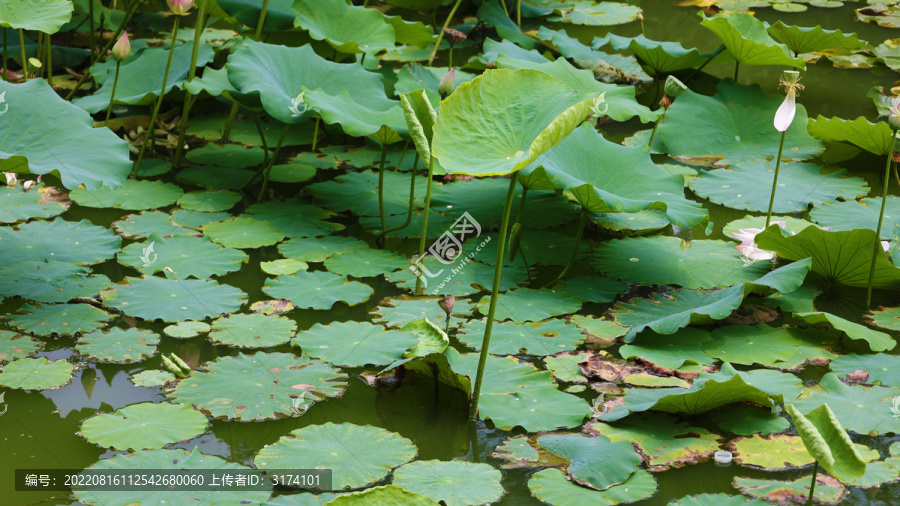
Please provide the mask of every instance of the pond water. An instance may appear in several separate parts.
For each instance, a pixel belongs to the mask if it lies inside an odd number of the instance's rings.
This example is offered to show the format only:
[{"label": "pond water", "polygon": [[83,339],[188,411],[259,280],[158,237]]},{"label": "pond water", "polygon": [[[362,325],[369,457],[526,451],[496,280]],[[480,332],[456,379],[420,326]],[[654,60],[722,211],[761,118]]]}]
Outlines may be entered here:
[{"label": "pond water", "polygon": [[[344,368],[350,378],[349,387],[341,397],[317,403],[302,416],[262,422],[245,423],[215,420],[205,434],[169,447],[190,449],[197,446],[204,453],[247,465],[260,449],[296,429],[326,422],[376,425],[414,440],[421,460],[462,458],[474,462],[500,463],[489,454],[511,435],[525,432],[497,430],[480,421],[473,425],[466,421],[467,401],[459,392],[445,392],[436,403],[430,386],[415,383],[374,388],[357,377],[364,369]],[[0,419],[0,448],[3,456],[0,490],[12,491],[10,464],[18,467],[79,469],[120,452],[103,450],[77,435],[81,421],[99,411],[109,412],[138,402],[166,400],[159,388],[137,387],[127,379],[140,371],[162,367],[158,355],[135,365],[84,363],[67,387],[40,392],[6,391],[5,400],[10,412]],[[808,66],[801,76],[806,87],[799,99],[811,115],[876,118],[877,114],[864,94],[872,85],[892,86],[896,73],[864,70],[837,70],[826,62]],[[809,470],[767,473],[733,466],[721,468],[711,461],[654,474],[660,488],[653,497],[637,504],[662,505],[691,493],[737,493],[730,483],[735,476],[794,480],[809,475]],[[649,39],[674,41],[708,52],[720,44],[712,33],[700,26],[695,7],[679,7],[669,0],[642,1],[645,34]],[[777,20],[802,26],[816,25],[856,32],[874,44],[894,35],[894,31],[854,21],[854,3],[835,9],[811,8],[805,13],[787,14],[759,8],[757,18],[773,23]],[[404,293],[382,277],[363,279],[375,292],[365,304],[328,311],[296,310],[289,314],[303,331],[316,323],[369,320],[379,301]],[[239,288],[248,294],[250,302],[269,298],[261,289],[267,276],[258,264],[280,257],[274,245],[253,250],[248,263],[238,272],[219,277],[219,281]],[[161,354],[175,353],[193,366],[239,352],[233,348],[213,344],[204,336],[180,340],[163,336],[158,349]],[[498,504],[511,505],[542,504],[531,496],[526,483],[533,470],[505,470],[503,484],[507,492]],[[845,504],[897,504],[900,485],[894,484],[872,489],[853,489]],[[880,191],[881,160],[863,153],[842,165],[867,180],[874,193]],[[69,221],[87,219],[106,228],[130,212],[108,209],[96,210],[75,205],[62,216]],[[759,83],[767,92],[775,93],[782,68],[741,66],[739,83]],[[4,505],[75,503],[64,494],[11,493],[0,499]],[[74,356],[74,338],[52,339],[38,356],[62,359]],[[747,214],[707,203],[715,228],[711,237],[720,238],[722,224]],[[93,270],[117,282],[135,273],[110,259]],[[888,445],[900,437],[858,437],[854,439],[886,454]],[[632,121],[619,125],[602,127],[611,138],[623,138],[641,125]],[[567,31],[587,43],[606,30],[566,25]],[[409,254],[417,247],[417,241],[389,240],[386,247]],[[732,77],[734,64],[709,65],[705,70],[718,77]],[[634,36],[642,31],[639,22],[614,27],[617,35]],[[353,218],[346,218],[347,235],[370,238]],[[811,367],[803,372],[803,380],[816,381],[827,369]],[[0,314],[10,314],[23,303],[10,299],[0,305]],[[610,305],[590,304],[581,313],[600,316]],[[704,226],[677,233],[683,237],[704,238]],[[140,322],[137,326],[161,333],[166,324]],[[711,425],[701,415],[688,420],[699,427]],[[588,239],[602,240],[605,236],[588,231]],[[290,345],[265,350],[291,352]],[[574,235],[575,223],[566,227],[570,236]],[[594,395],[583,394],[590,401]]]}]

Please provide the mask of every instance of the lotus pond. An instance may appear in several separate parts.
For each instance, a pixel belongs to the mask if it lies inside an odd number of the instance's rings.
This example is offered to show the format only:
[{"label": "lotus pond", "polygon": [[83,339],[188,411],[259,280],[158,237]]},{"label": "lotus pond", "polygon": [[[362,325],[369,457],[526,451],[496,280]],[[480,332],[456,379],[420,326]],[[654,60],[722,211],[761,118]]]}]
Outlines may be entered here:
[{"label": "lotus pond", "polygon": [[[4,504],[707,504],[896,504],[900,495],[900,362],[895,352],[900,319],[900,179],[892,165],[900,120],[898,10],[894,2],[732,0],[628,3],[545,0],[5,0],[0,6],[4,61],[0,86],[0,171],[7,173],[0,200],[0,484]],[[76,471],[332,470],[324,485],[282,484],[251,490],[48,489],[40,479],[29,484],[13,470]],[[731,463],[715,463],[715,452],[730,452]]]}]

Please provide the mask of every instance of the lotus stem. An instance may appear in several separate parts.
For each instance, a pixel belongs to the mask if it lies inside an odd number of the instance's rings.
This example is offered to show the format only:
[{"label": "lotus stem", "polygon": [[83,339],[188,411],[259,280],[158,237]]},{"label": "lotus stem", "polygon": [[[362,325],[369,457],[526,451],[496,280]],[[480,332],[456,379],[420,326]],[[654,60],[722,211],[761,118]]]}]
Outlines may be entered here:
[{"label": "lotus stem", "polygon": [[[427,176],[427,181],[425,203],[423,218],[422,232],[421,232],[419,248],[419,256],[420,260],[424,256],[425,246],[427,235],[428,220],[429,216],[432,190],[433,174],[434,155],[432,154],[429,159],[429,164]],[[421,294],[421,278],[417,276],[415,292],[417,294]]]},{"label": "lotus stem", "polygon": [[4,81],[9,81],[8,74],[8,56],[7,33],[7,29],[3,27],[3,77]]},{"label": "lotus stem", "polygon": [[261,201],[268,187],[269,177],[271,169],[278,157],[283,142],[290,127],[290,124],[285,124],[271,158],[264,171],[264,178],[262,188],[256,202]]},{"label": "lotus stem", "polygon": [[476,420],[478,411],[478,405],[484,369],[488,353],[500,285],[508,225],[511,212],[512,202],[515,192],[517,181],[516,174],[512,174],[501,223],[499,242],[497,248],[497,255],[489,308],[486,324],[473,391],[473,397],[469,415],[470,420]]},{"label": "lotus stem", "polygon": [[500,2],[499,2],[503,9],[507,17],[511,16],[510,15],[506,2],[508,0],[500,0]]},{"label": "lotus stem", "polygon": [[231,131],[237,115],[240,105],[236,102],[234,102],[227,119],[223,131],[223,135],[221,141],[228,141],[230,137]]},{"label": "lotus stem", "polygon": [[95,49],[94,34],[95,30],[94,23],[94,4],[93,0],[88,0],[89,10],[89,66],[93,65],[95,61]]},{"label": "lotus stem", "polygon": [[381,232],[382,237],[386,232],[386,220],[384,204],[384,169],[387,150],[387,144],[382,144],[379,170],[378,197],[380,214]]},{"label": "lotus stem", "polygon": [[587,210],[583,208],[580,217],[579,227],[577,231],[573,248],[569,259],[566,265],[555,281],[559,281],[563,279],[567,276],[570,269],[574,265],[583,235],[587,219]]},{"label": "lotus stem", "polygon": [[110,103],[106,115],[105,122],[105,126],[107,126],[110,118],[111,111],[114,101],[120,69],[120,62],[116,60],[116,70],[112,89],[111,94]]},{"label": "lotus stem", "polygon": [[810,506],[815,503],[813,498],[815,490],[816,482],[818,471],[819,466],[818,461],[815,461],[812,476],[812,482],[811,480],[809,495],[805,506]]},{"label": "lotus stem", "polygon": [[893,153],[893,142],[897,133],[897,129],[892,129],[891,140],[891,147],[886,155],[885,172],[883,183],[882,200],[878,223],[876,229],[875,239],[873,249],[872,259],[867,287],[866,306],[868,308],[871,302],[871,297],[875,271],[875,267],[878,254],[881,249],[881,243],[880,236],[886,204],[890,174],[890,169]]},{"label": "lotus stem", "polygon": [[46,59],[47,81],[51,88],[52,88],[53,75],[52,70],[52,52],[51,35],[47,33],[45,38],[46,44]]},{"label": "lotus stem", "polygon": [[262,173],[269,162],[269,154],[265,136],[260,123],[258,114],[254,114],[255,123],[261,142],[263,148],[264,158],[263,162],[259,170],[249,179],[245,183],[241,185],[238,191],[241,192],[254,181],[259,174]]},{"label": "lotus stem", "polygon": [[766,218],[765,228],[769,228],[774,203],[774,199],[777,187],[777,183],[781,160],[786,134],[786,129],[782,134],[777,157],[776,160],[776,164],[770,200]]},{"label": "lotus stem", "polygon": [[892,167],[894,178],[898,185],[899,188],[900,186],[900,175],[898,175],[898,172],[896,163],[892,163]]},{"label": "lotus stem", "polygon": [[313,137],[311,150],[314,152],[316,151],[318,133],[319,129],[320,117],[317,117],[315,121]]},{"label": "lotus stem", "polygon": [[[188,73],[187,82],[193,80],[196,75],[196,68],[200,44],[202,33],[205,27],[205,20],[206,0],[198,0],[198,10],[191,60]],[[183,155],[184,145],[189,114],[195,100],[189,93],[185,98],[181,119],[179,125],[179,133],[176,148],[176,153],[173,162],[173,169],[179,166]]]},{"label": "lotus stem", "polygon": [[739,62],[736,61],[735,65],[735,69],[734,76],[733,80],[734,80],[736,84],[738,80],[739,64]]},{"label": "lotus stem", "polygon": [[171,46],[165,70],[160,94],[150,118],[150,124],[147,132],[147,136],[143,143],[137,160],[134,167],[132,176],[137,177],[146,149],[148,142],[154,141],[153,134],[155,123],[157,117],[163,101],[167,84],[168,76],[176,45],[176,39],[180,17],[176,15],[173,27]]},{"label": "lotus stem", "polygon": [[522,13],[521,4],[521,0],[517,0],[517,24],[519,29],[521,30],[521,11]]},{"label": "lotus stem", "polygon": [[430,66],[432,64],[441,42],[443,38],[444,30],[448,27],[450,22],[452,18],[455,14],[458,8],[462,2],[462,0],[457,0],[447,17],[441,30],[439,31],[438,38],[430,55],[428,61]]},{"label": "lotus stem", "polygon": [[[35,49],[35,55],[34,59],[39,61],[44,54],[44,46],[43,42],[44,38],[44,32],[38,32],[38,34]],[[43,68],[42,66],[35,69],[35,78],[41,78],[43,74]]]},{"label": "lotus stem", "polygon": [[269,0],[263,0],[260,13],[257,24],[255,32],[255,39],[258,40],[260,38],[266,16],[267,8]]},{"label": "lotus stem", "polygon": [[24,78],[24,82],[28,80],[28,64],[24,41],[24,34],[23,29],[19,28],[18,31],[22,62]]},{"label": "lotus stem", "polygon": [[394,231],[401,230],[410,224],[412,219],[414,208],[415,185],[416,175],[416,169],[418,162],[418,151],[416,153],[410,179],[410,192],[407,217],[403,224],[398,226],[392,227],[382,232],[376,239],[376,241],[382,241],[386,234]]},{"label": "lotus stem", "polygon": [[664,107],[664,113],[655,121],[654,127],[652,131],[650,140],[648,144],[648,148],[652,149],[652,145],[658,130],[659,125],[664,118],[667,111]]}]

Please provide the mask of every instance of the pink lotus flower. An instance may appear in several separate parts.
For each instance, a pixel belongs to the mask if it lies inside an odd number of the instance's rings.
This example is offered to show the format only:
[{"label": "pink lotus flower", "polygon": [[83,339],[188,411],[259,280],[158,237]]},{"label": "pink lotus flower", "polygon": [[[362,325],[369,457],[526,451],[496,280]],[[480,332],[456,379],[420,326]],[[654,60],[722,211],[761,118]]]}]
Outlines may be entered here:
[{"label": "pink lotus flower", "polygon": [[118,62],[124,61],[130,54],[131,50],[131,46],[127,31],[125,31],[120,37],[114,45],[111,51],[112,58]]},{"label": "pink lotus flower", "polygon": [[176,15],[188,15],[188,11],[193,7],[194,0],[167,0],[168,5],[172,12]]},{"label": "pink lotus flower", "polygon": [[[741,244],[734,247],[747,258],[754,261],[767,260],[771,260],[775,258],[775,253],[773,252],[760,249],[755,243],[755,236],[764,231],[762,229],[750,228],[739,229],[738,233],[733,235],[735,238],[742,241]],[[772,223],[784,228],[786,227],[786,221],[774,221]]]},{"label": "pink lotus flower", "polygon": [[449,71],[441,80],[439,84],[439,92],[442,97],[446,97],[455,90],[455,66],[449,70]]}]

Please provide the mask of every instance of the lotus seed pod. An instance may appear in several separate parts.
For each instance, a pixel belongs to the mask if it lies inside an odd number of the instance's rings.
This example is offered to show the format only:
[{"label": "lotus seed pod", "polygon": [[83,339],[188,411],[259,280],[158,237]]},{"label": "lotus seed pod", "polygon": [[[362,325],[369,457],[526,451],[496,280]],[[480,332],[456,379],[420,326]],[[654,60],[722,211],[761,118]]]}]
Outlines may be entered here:
[{"label": "lotus seed pod", "polygon": [[685,91],[687,91],[687,86],[675,77],[670,75],[667,79],[665,83],[664,90],[665,95],[674,98],[680,95]]}]

